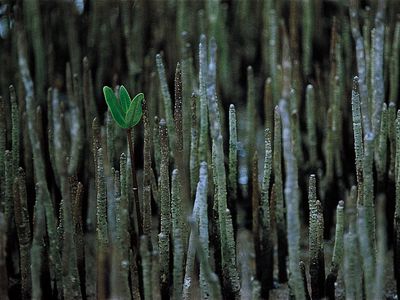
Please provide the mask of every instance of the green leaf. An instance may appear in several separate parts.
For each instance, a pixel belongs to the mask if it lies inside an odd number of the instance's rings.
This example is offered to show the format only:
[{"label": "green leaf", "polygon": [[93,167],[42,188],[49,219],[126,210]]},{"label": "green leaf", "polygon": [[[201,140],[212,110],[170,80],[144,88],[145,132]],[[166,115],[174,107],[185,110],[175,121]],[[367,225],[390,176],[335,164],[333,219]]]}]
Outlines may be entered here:
[{"label": "green leaf", "polygon": [[142,102],[144,98],[144,94],[142,93],[138,93],[131,102],[128,110],[125,117],[125,123],[130,127],[132,127],[138,124],[141,118],[142,114]]},{"label": "green leaf", "polygon": [[107,104],[113,118],[120,127],[124,128],[128,128],[128,127],[125,121],[124,115],[125,115],[122,111],[121,105],[119,104],[117,99],[113,91],[110,87],[106,86],[104,87],[103,88],[103,93]]},{"label": "green leaf", "polygon": [[123,113],[125,113],[126,114],[130,106],[131,102],[131,100],[128,92],[124,86],[122,85],[121,84],[119,91],[120,101]]}]

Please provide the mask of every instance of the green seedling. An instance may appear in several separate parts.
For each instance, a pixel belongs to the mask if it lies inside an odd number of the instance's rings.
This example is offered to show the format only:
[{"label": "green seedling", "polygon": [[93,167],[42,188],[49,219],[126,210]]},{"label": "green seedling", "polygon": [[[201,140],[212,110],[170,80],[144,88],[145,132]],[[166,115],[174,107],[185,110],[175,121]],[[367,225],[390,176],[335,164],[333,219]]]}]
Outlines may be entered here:
[{"label": "green seedling", "polygon": [[132,100],[129,94],[125,87],[121,84],[119,91],[119,99],[118,99],[111,88],[107,86],[103,87],[103,91],[106,102],[113,118],[120,127],[127,130],[127,136],[131,160],[131,164],[133,187],[137,218],[139,226],[139,236],[141,236],[143,232],[143,226],[142,217],[140,210],[138,191],[138,187],[134,163],[134,145],[132,139],[132,128],[140,122],[142,115],[142,103],[144,99],[144,94],[142,93],[137,94]]},{"label": "green seedling", "polygon": [[142,114],[142,103],[144,99],[144,94],[142,93],[137,94],[132,100],[129,95],[129,94],[124,86],[121,86],[119,90],[119,100],[116,96],[111,88],[106,85],[103,89],[104,96],[109,109],[113,118],[120,127],[126,129],[130,129],[138,124],[141,118]]}]

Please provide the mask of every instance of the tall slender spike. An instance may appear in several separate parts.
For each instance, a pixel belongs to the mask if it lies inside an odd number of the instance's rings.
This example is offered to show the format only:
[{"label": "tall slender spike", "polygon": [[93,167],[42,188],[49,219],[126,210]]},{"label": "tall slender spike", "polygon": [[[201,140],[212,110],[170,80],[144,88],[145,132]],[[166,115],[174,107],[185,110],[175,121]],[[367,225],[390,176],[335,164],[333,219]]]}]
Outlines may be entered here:
[{"label": "tall slender spike", "polygon": [[151,256],[150,252],[148,248],[149,242],[150,244],[149,238],[147,235],[143,235],[140,239],[140,253],[142,260],[142,274],[144,290],[144,300],[150,300],[152,299],[151,272]]},{"label": "tall slender spike", "polygon": [[254,75],[253,70],[250,65],[247,69],[247,104],[246,111],[247,109],[246,137],[247,141],[246,146],[247,146],[246,150],[248,161],[248,165],[249,175],[252,165],[252,161],[254,154],[256,142],[256,130],[254,130],[256,127],[256,105],[255,90]]},{"label": "tall slender spike", "polygon": [[180,179],[182,187],[182,197],[184,212],[189,211],[189,207],[191,203],[189,196],[190,196],[190,181],[188,175],[188,169],[185,163],[184,142],[183,116],[182,79],[182,72],[180,64],[178,63],[176,68],[175,79],[175,102],[174,117],[176,138],[175,157],[176,166],[180,173],[181,174]]},{"label": "tall slender spike", "polygon": [[63,228],[62,253],[63,275],[63,292],[64,298],[77,299],[82,299],[79,276],[78,272],[76,244],[75,241],[75,230],[73,222],[72,207],[72,202],[66,169],[65,167],[61,179],[61,191],[63,199],[62,211],[63,217],[62,216]]},{"label": "tall slender spike", "polygon": [[300,248],[300,232],[299,209],[299,199],[297,167],[297,162],[292,147],[292,133],[290,125],[290,118],[288,110],[288,105],[285,100],[281,100],[279,106],[282,122],[283,151],[284,157],[286,174],[285,191],[285,199],[287,211],[286,217],[288,230],[287,235],[289,254],[289,269],[290,273],[289,282],[290,287],[297,299],[305,299],[305,295],[304,288],[299,267],[300,258],[299,254]]},{"label": "tall slender spike", "polygon": [[[252,185],[251,199],[252,225],[251,227],[254,239],[256,257],[260,257],[261,244],[260,239],[260,215],[259,211],[260,207],[260,187],[259,180],[258,175],[259,177],[258,162],[258,153],[259,152],[255,151],[252,159],[251,172],[252,178],[252,182],[251,187]],[[256,268],[257,276],[260,276],[263,270],[259,264]]]},{"label": "tall slender spike", "polygon": [[264,126],[265,128],[269,128],[272,130],[274,116],[273,115],[274,109],[274,105],[272,93],[272,81],[270,77],[268,77],[265,82],[264,87],[264,99],[263,97],[264,103],[264,115],[265,121]]},{"label": "tall slender spike", "polygon": [[5,195],[5,203],[4,212],[6,220],[7,230],[7,232],[9,232],[13,226],[12,222],[14,218],[14,214],[13,209],[14,211],[13,196],[13,179],[14,169],[12,163],[12,152],[8,150],[6,150],[4,156],[5,172],[5,185],[4,183],[5,189],[4,187]]},{"label": "tall slender spike", "polygon": [[104,172],[103,153],[103,149],[99,148],[97,151],[97,184],[96,182],[97,190],[97,226],[96,230],[97,264],[97,283],[96,287],[97,291],[97,297],[100,299],[106,299],[106,284],[105,280],[106,260],[107,251],[109,242],[108,235],[107,208],[107,199],[105,177]]},{"label": "tall slender spike", "polygon": [[339,201],[336,212],[336,222],[335,241],[332,260],[330,270],[330,272],[327,277],[326,282],[326,296],[330,299],[335,299],[335,283],[338,275],[338,271],[343,259],[343,249],[344,219],[344,201]]},{"label": "tall slender spike", "polygon": [[325,270],[323,240],[323,225],[321,205],[317,198],[316,176],[312,174],[309,179],[309,184],[308,199],[310,216],[309,217],[309,235],[310,269],[310,273],[312,297],[314,299],[322,298],[324,295],[324,288]]},{"label": "tall slender spike", "polygon": [[160,146],[159,127],[159,120],[157,116],[154,117],[153,132],[153,138],[152,136],[153,144],[154,159],[155,167],[155,172],[157,179],[160,174],[160,169],[161,153]]},{"label": "tall slender spike", "polygon": [[372,133],[364,135],[364,147],[363,170],[363,205],[365,208],[365,219],[367,226],[367,231],[369,240],[370,252],[374,260],[375,257],[375,216],[374,193],[373,162],[373,155],[374,139]]},{"label": "tall slender spike", "polygon": [[[17,102],[15,90],[13,86],[12,85],[9,87],[10,93],[11,110],[12,130],[11,136],[12,142],[12,162],[15,172],[17,172],[17,168],[19,167],[20,151],[20,120],[19,116],[20,116]],[[14,177],[18,174],[14,174],[14,176],[12,177]]]},{"label": "tall slender spike", "polygon": [[[176,67],[175,78],[175,98],[174,117],[173,117],[175,125],[176,141],[176,145],[175,150],[176,155],[182,155],[183,151],[183,122],[182,117],[183,119],[182,102],[182,72],[181,67],[179,61]],[[176,159],[180,159],[177,156]],[[177,164],[183,164],[182,163]]]},{"label": "tall slender spike", "polygon": [[199,143],[198,132],[198,123],[196,111],[197,109],[197,104],[198,96],[193,93],[191,99],[191,130],[190,153],[190,170],[191,192],[191,199],[195,199],[194,198],[196,192],[196,188],[198,180],[199,169],[199,165],[198,154],[199,156],[198,147]]},{"label": "tall slender spike", "polygon": [[273,246],[272,237],[269,193],[270,189],[270,183],[272,164],[272,156],[271,133],[268,127],[265,131],[265,152],[264,163],[263,180],[261,190],[260,212],[261,235],[261,253],[260,257],[262,273],[261,278],[262,295],[264,298],[268,298],[269,289],[271,289],[273,285]]},{"label": "tall slender spike", "polygon": [[130,225],[128,216],[129,212],[127,177],[127,161],[126,156],[123,152],[120,157],[120,178],[119,182],[120,186],[115,188],[120,190],[119,197],[116,202],[116,233],[117,243],[114,247],[113,251],[117,253],[115,261],[113,262],[116,266],[115,283],[111,285],[117,289],[111,291],[113,297],[128,298],[130,297],[129,281],[129,245],[130,237],[128,229]]},{"label": "tall slender spike", "polygon": [[21,287],[21,293],[22,299],[30,299],[31,295],[31,271],[30,267],[31,263],[30,257],[31,239],[32,238],[31,234],[28,210],[25,174],[22,168],[20,168],[14,182],[13,190],[14,202],[14,212],[19,244],[20,252]]},{"label": "tall slender spike", "polygon": [[[72,205],[72,209],[73,219],[75,230],[75,237],[77,253],[77,263],[80,279],[81,285],[85,286],[85,268],[84,264],[85,262],[85,258],[84,241],[85,243],[83,228],[82,207],[83,189],[83,185],[81,182],[77,182],[75,177],[74,180],[74,188],[75,190],[73,194]],[[85,289],[82,289],[82,295],[84,295]]]},{"label": "tall slender spike", "polygon": [[205,35],[201,35],[200,39],[199,50],[199,85],[200,107],[200,120],[199,143],[199,161],[207,161],[208,137],[208,112],[207,89],[207,50],[206,39]]},{"label": "tall slender spike", "polygon": [[237,192],[237,183],[238,179],[237,174],[238,146],[237,133],[237,129],[236,112],[235,107],[232,103],[229,108],[229,154],[228,183],[228,207],[232,213],[232,217],[235,225],[236,210]]},{"label": "tall slender spike", "polygon": [[396,146],[396,107],[395,103],[391,101],[389,104],[387,112],[387,125],[389,144],[389,151],[390,155],[389,157],[388,176],[391,180],[395,182],[395,178]]},{"label": "tall slender spike", "polygon": [[282,159],[282,135],[281,120],[279,112],[279,108],[280,107],[276,106],[274,112],[274,135],[273,158],[274,187],[276,203],[275,211],[276,219],[277,232],[278,250],[278,262],[279,282],[283,283],[287,281],[287,270],[286,266],[287,246],[287,237],[285,215],[283,194]]},{"label": "tall slender spike", "polygon": [[349,232],[344,235],[344,280],[346,296],[346,299],[360,299],[362,296],[362,270],[361,270],[358,245],[357,236],[354,230],[354,224],[351,224]]},{"label": "tall slender spike", "polygon": [[335,238],[335,242],[332,260],[331,267],[331,271],[336,272],[341,264],[343,257],[343,245],[344,223],[344,201],[342,200],[338,202],[336,213],[336,225]]},{"label": "tall slender spike", "polygon": [[156,60],[157,68],[159,76],[161,91],[163,99],[163,102],[165,114],[165,118],[169,133],[169,137],[172,150],[173,149],[175,133],[173,118],[172,107],[172,102],[166,78],[165,70],[161,55],[157,53],[156,58]]},{"label": "tall slender spike", "polygon": [[381,194],[378,196],[377,207],[378,205],[377,222],[377,255],[376,260],[375,271],[374,294],[374,299],[380,299],[384,298],[384,280],[386,273],[385,267],[386,263],[387,249],[386,223],[385,208],[385,196]]},{"label": "tall slender spike", "polygon": [[[44,197],[42,188],[40,184],[36,184],[36,197],[34,209],[34,213],[33,220],[34,218],[33,236],[32,245],[30,255],[31,262],[32,299],[42,299],[41,276],[43,265],[43,251],[44,253],[43,245],[46,232],[45,218],[45,214],[43,204],[43,197]],[[5,280],[0,282],[6,282]]]},{"label": "tall slender spike", "polygon": [[171,212],[170,201],[169,178],[169,155],[168,136],[168,132],[165,120],[162,119],[159,124],[161,152],[160,175],[160,190],[161,224],[159,238],[160,277],[161,291],[162,296],[168,297],[169,293],[168,291],[169,287],[169,258],[170,254],[169,244],[171,228]]},{"label": "tall slender spike", "polygon": [[182,295],[183,271],[183,260],[184,256],[183,249],[183,241],[184,243],[183,235],[184,231],[183,224],[183,215],[181,183],[179,171],[175,169],[172,174],[171,204],[172,231],[173,243],[174,250],[173,253],[173,291],[174,299],[181,299]]},{"label": "tall slender spike", "polygon": [[360,96],[358,90],[358,77],[354,77],[353,83],[352,96],[352,101],[351,99],[352,107],[353,130],[354,138],[355,160],[356,168],[356,172],[358,195],[357,200],[358,204],[363,205],[363,160],[364,152],[363,141],[362,136],[363,136],[361,112]]},{"label": "tall slender spike", "polygon": [[359,206],[358,209],[357,232],[358,240],[359,240],[360,252],[362,259],[362,265],[364,273],[364,291],[367,300],[373,299],[373,294],[369,293],[374,287],[374,278],[375,265],[373,255],[371,252],[371,244],[370,246],[371,239],[369,235],[368,228],[368,223],[366,215],[366,210],[364,206]]},{"label": "tall slender spike", "polygon": [[240,295],[239,293],[240,289],[239,276],[236,267],[237,263],[236,256],[236,246],[234,237],[234,233],[231,215],[229,209],[226,209],[226,218],[227,222],[226,229],[226,237],[227,241],[226,248],[226,255],[229,260],[227,267],[228,268],[223,271],[228,273],[228,277],[234,294],[234,299],[240,299]]},{"label": "tall slender spike", "polygon": [[[151,223],[152,219],[151,210],[151,176],[152,170],[151,166],[152,162],[151,151],[151,127],[150,123],[148,105],[147,101],[143,101],[143,115],[144,133],[143,156],[143,195],[142,206],[141,210],[143,210],[142,215],[143,225],[143,233],[146,235],[151,236],[151,229],[152,225]],[[151,240],[149,238],[149,251],[152,251]]]},{"label": "tall slender spike", "polygon": [[387,107],[386,103],[383,103],[381,120],[380,125],[380,131],[378,136],[377,147],[375,154],[375,162],[378,180],[379,182],[383,182],[386,171],[387,159],[387,152],[388,130],[388,114]]}]

